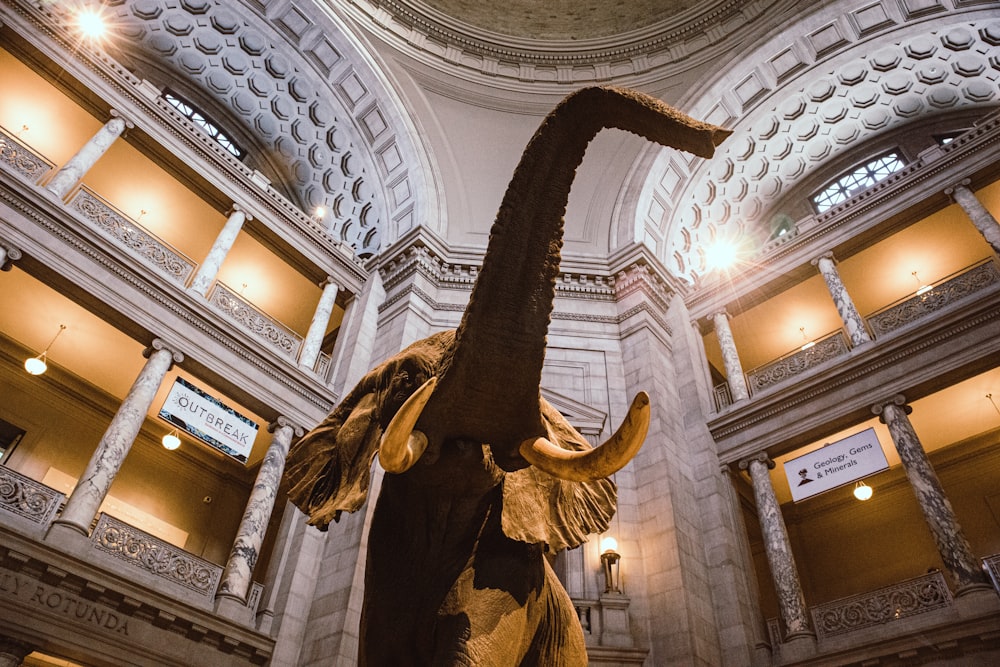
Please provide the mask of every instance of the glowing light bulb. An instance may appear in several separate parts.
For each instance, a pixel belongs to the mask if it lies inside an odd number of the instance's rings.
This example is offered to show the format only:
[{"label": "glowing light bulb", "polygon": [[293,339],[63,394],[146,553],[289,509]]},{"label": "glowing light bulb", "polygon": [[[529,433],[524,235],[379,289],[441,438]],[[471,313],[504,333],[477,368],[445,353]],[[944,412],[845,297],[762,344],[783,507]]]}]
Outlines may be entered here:
[{"label": "glowing light bulb", "polygon": [[24,363],[24,367],[27,372],[32,375],[42,375],[47,369],[47,365],[44,353],[41,355],[26,359]]},{"label": "glowing light bulb", "polygon": [[83,35],[91,39],[100,39],[106,33],[106,25],[104,19],[97,10],[81,10],[77,16],[77,25]]},{"label": "glowing light bulb", "polygon": [[610,536],[605,536],[601,541],[600,546],[602,553],[617,552],[618,545],[616,539]]},{"label": "glowing light bulb", "polygon": [[856,498],[861,501],[869,500],[873,494],[873,489],[862,481],[857,482],[857,483],[853,493]]},{"label": "glowing light bulb", "polygon": [[165,449],[172,451],[177,449],[181,443],[177,430],[175,429],[163,436],[161,442]]}]

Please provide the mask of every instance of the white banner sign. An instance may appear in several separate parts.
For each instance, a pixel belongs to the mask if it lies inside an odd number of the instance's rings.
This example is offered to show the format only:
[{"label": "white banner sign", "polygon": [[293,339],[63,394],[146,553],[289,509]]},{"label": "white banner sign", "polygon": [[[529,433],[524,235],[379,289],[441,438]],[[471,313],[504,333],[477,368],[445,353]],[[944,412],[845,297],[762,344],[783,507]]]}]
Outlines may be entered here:
[{"label": "white banner sign", "polygon": [[259,429],[258,424],[225,405],[219,399],[207,394],[178,376],[159,413],[161,418],[228,455],[245,464],[251,451]]},{"label": "white banner sign", "polygon": [[791,490],[792,498],[796,502],[883,470],[889,467],[883,450],[873,427],[866,430],[822,447],[807,454],[785,462],[784,469]]}]

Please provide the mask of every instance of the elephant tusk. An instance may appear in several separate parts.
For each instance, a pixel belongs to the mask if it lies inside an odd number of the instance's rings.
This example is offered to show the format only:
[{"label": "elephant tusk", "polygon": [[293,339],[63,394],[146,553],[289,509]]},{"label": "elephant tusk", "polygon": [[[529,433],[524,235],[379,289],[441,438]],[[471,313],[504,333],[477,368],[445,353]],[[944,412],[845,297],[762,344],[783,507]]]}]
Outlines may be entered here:
[{"label": "elephant tusk", "polygon": [[393,417],[382,436],[379,449],[379,462],[386,472],[400,474],[410,469],[423,454],[428,444],[427,436],[420,431],[414,430],[416,424],[437,383],[437,377],[432,377],[417,389],[403,404]]},{"label": "elephant tusk", "polygon": [[648,395],[641,391],[634,399],[624,420],[619,428],[608,441],[596,448],[582,451],[571,451],[558,446],[544,437],[525,440],[520,447],[520,453],[530,464],[559,479],[578,482],[589,482],[609,477],[627,464],[638,452],[646,436],[650,418],[650,404]]}]

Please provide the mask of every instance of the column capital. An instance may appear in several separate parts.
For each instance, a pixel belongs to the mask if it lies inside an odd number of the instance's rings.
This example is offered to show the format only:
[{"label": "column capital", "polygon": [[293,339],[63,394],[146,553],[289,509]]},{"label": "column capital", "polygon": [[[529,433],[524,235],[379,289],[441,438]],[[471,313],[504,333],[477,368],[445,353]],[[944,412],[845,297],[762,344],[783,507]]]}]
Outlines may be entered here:
[{"label": "column capital", "polygon": [[885,407],[891,404],[903,407],[904,412],[908,415],[912,412],[912,407],[908,405],[905,397],[901,394],[896,394],[895,396],[885,401],[872,405],[871,410],[872,413],[879,416],[881,423],[886,423],[885,419],[884,410]]},{"label": "column capital", "polygon": [[731,317],[726,308],[722,308],[722,309],[715,311],[710,315],[710,319],[714,322],[716,318],[722,316],[727,320]]},{"label": "column capital", "polygon": [[810,264],[814,266],[818,266],[819,262],[823,259],[828,259],[836,264],[837,261],[832,251],[828,250],[820,254],[811,260],[810,259]]},{"label": "column capital", "polygon": [[334,278],[334,277],[328,275],[326,278],[318,283],[318,286],[322,289],[326,288],[329,285],[336,286],[339,292],[340,286]]},{"label": "column capital", "polygon": [[758,462],[766,464],[769,470],[774,469],[776,465],[774,461],[768,455],[764,450],[754,455],[744,458],[737,463],[740,470],[747,470],[752,462]]},{"label": "column capital", "polygon": [[132,129],[135,127],[134,123],[126,118],[118,109],[112,108],[110,112],[112,119],[118,119],[122,120],[125,124],[126,129]]},{"label": "column capital", "polygon": [[273,434],[278,428],[286,427],[291,429],[294,436],[297,437],[304,435],[304,430],[287,418],[283,416],[278,416],[275,420],[269,423],[267,427],[268,432]]},{"label": "column capital", "polygon": [[962,187],[967,188],[971,183],[971,179],[965,178],[955,184],[944,189],[944,194],[950,196],[954,193],[957,188]]},{"label": "column capital", "polygon": [[173,350],[173,346],[167,346],[169,345],[159,338],[154,338],[149,347],[148,347],[143,350],[143,356],[148,359],[154,352],[161,350],[166,350],[170,352],[172,356],[172,363],[179,363],[183,362],[185,358],[183,354]]},{"label": "column capital", "polygon": [[242,205],[238,203],[234,202],[230,207],[228,215],[232,215],[232,214],[237,212],[242,213],[247,221],[250,221],[254,219],[251,213]]},{"label": "column capital", "polygon": [[0,264],[0,271],[10,271],[13,262],[19,260],[23,256],[21,250],[15,247],[5,245],[2,246],[5,250],[3,261]]}]

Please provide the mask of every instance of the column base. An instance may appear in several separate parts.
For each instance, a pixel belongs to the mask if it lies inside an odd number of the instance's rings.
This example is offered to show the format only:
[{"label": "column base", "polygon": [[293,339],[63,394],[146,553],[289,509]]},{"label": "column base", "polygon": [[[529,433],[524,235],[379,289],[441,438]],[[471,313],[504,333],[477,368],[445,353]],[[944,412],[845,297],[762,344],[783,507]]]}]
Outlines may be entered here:
[{"label": "column base", "polygon": [[815,656],[817,652],[816,635],[811,631],[799,631],[788,635],[780,646],[781,663],[786,664],[799,662]]},{"label": "column base", "polygon": [[50,525],[42,541],[56,547],[67,553],[75,554],[83,550],[90,552],[91,547],[89,533],[76,524],[54,520]]},{"label": "column base", "polygon": [[981,583],[968,585],[957,590],[955,594],[955,606],[961,617],[966,618],[973,618],[1000,610],[1000,598],[994,588],[990,584]]},{"label": "column base", "polygon": [[215,600],[214,609],[218,615],[233,621],[250,627],[254,627],[254,621],[247,606],[246,601],[235,595],[224,593],[218,593]]}]

